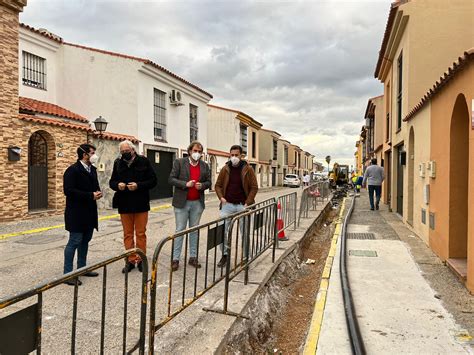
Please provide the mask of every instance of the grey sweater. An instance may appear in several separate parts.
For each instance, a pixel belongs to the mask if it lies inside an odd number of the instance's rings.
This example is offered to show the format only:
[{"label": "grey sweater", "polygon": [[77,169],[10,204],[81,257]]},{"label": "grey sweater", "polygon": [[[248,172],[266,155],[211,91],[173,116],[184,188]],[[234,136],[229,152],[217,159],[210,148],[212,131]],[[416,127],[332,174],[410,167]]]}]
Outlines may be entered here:
[{"label": "grey sweater", "polygon": [[366,170],[364,176],[362,185],[366,186],[365,185],[365,184],[378,186],[382,185],[385,176],[384,175],[384,169],[381,167],[377,165],[370,165]]}]

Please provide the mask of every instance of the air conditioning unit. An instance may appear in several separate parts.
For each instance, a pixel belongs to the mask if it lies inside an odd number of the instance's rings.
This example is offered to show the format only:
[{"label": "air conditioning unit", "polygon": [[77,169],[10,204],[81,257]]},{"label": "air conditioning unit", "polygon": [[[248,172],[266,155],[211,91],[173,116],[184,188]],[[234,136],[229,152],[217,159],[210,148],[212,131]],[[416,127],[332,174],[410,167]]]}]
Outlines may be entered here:
[{"label": "air conditioning unit", "polygon": [[183,96],[181,92],[177,90],[172,90],[170,96],[170,103],[177,106],[184,105],[183,100]]},{"label": "air conditioning unit", "polygon": [[432,178],[436,178],[436,162],[434,161],[429,161],[428,164],[427,169],[429,172],[429,177]]}]

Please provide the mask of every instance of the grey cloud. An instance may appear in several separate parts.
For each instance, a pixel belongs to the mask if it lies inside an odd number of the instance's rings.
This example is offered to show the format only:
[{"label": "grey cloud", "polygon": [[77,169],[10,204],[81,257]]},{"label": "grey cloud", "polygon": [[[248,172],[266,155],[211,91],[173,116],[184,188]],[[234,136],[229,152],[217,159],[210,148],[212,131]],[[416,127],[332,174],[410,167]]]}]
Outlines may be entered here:
[{"label": "grey cloud", "polygon": [[380,94],[383,87],[372,78],[391,0],[301,1],[106,1],[78,1],[30,0],[21,17],[22,21],[37,27],[45,27],[63,37],[66,41],[78,43],[149,58],[214,94],[214,102],[246,112],[269,128],[279,131],[291,141],[322,156],[329,155],[343,159],[353,159],[354,144],[363,122],[362,118],[368,98]]}]

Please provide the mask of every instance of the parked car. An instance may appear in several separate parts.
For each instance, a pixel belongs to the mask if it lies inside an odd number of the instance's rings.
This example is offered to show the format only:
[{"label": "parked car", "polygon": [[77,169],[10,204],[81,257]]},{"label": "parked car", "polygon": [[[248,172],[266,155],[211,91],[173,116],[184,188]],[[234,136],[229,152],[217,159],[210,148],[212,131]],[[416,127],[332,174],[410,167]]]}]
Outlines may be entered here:
[{"label": "parked car", "polygon": [[288,174],[286,175],[285,176],[283,182],[283,186],[294,187],[298,187],[301,185],[301,181],[297,174]]}]

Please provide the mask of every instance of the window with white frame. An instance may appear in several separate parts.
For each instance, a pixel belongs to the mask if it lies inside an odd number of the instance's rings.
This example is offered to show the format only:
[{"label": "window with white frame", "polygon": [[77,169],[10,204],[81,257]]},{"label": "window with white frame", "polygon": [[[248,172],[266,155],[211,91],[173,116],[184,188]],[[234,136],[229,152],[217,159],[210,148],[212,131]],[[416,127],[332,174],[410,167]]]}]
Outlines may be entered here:
[{"label": "window with white frame", "polygon": [[166,140],[166,93],[159,90],[155,88],[154,91],[154,138],[160,140]]},{"label": "window with white frame", "polygon": [[29,86],[34,87],[40,89],[46,90],[46,59],[43,58],[25,51],[23,51],[22,60],[22,80],[23,84]]},{"label": "window with white frame", "polygon": [[190,104],[189,106],[190,120],[190,142],[198,140],[198,107],[194,105]]},{"label": "window with white frame", "polygon": [[248,153],[247,152],[247,126],[243,125],[240,125],[240,141],[243,151],[244,154]]}]

